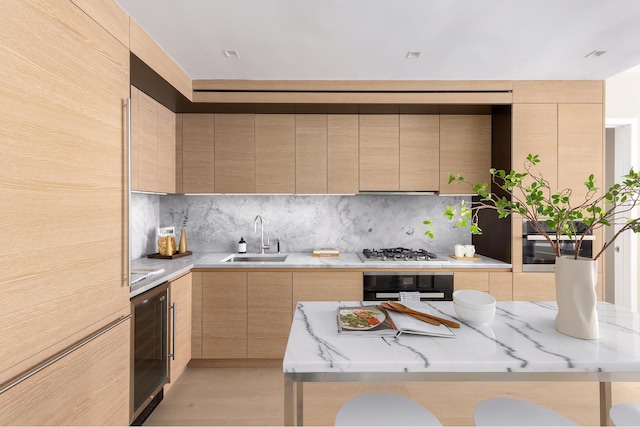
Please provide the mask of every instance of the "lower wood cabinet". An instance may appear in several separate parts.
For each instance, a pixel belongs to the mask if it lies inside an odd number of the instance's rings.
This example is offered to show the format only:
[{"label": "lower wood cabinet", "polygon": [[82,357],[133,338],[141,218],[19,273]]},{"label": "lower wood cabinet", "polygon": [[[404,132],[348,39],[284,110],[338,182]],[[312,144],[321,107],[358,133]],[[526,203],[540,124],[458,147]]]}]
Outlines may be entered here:
[{"label": "lower wood cabinet", "polygon": [[[513,273],[513,301],[556,301],[555,277],[555,273]],[[603,274],[599,271],[597,280],[596,291],[597,297],[599,301],[603,301]]]},{"label": "lower wood cabinet", "polygon": [[251,272],[225,271],[210,272],[194,272],[192,290],[193,311],[191,333],[192,359],[275,359],[283,357],[287,342],[295,304],[299,301],[362,301],[362,272],[325,272],[255,271]]},{"label": "lower wood cabinet", "polygon": [[33,375],[0,395],[0,425],[129,425],[129,412],[131,329],[131,320],[127,320],[118,325]]},{"label": "lower wood cabinet", "polygon": [[248,358],[282,358],[287,344],[292,318],[291,300],[292,296],[292,272],[249,272],[248,277]]},{"label": "lower wood cabinet", "polygon": [[175,280],[170,283],[170,303],[174,308],[170,316],[170,327],[175,320],[175,337],[170,328],[170,343],[174,358],[170,359],[169,376],[168,389],[183,372],[191,358],[192,306],[192,274],[190,273]]},{"label": "lower wood cabinet", "polygon": [[471,289],[490,293],[493,296],[500,301],[510,301],[513,299],[512,288],[512,272],[493,272],[483,271],[479,272],[473,271],[467,272],[454,272],[454,290]]}]

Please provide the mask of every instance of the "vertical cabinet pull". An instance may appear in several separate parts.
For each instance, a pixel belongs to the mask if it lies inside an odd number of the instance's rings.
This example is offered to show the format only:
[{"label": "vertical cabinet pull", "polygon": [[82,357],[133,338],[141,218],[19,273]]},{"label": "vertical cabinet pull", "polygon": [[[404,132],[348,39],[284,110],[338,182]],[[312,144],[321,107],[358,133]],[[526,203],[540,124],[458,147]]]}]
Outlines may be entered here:
[{"label": "vertical cabinet pull", "polygon": [[172,346],[171,344],[172,350],[171,352],[168,356],[172,358],[172,360],[175,360],[176,350],[177,323],[177,302],[175,302],[168,308],[173,311],[172,320]]},{"label": "vertical cabinet pull", "polygon": [[126,254],[127,259],[125,264],[127,269],[123,278],[123,282],[130,288],[131,276],[131,254],[132,250],[131,233],[131,203],[132,199],[131,194],[131,113],[131,99],[127,98],[124,103],[125,113],[125,155],[126,159],[125,172],[125,182],[126,212],[125,217],[126,221],[124,233],[126,232],[127,247]]}]

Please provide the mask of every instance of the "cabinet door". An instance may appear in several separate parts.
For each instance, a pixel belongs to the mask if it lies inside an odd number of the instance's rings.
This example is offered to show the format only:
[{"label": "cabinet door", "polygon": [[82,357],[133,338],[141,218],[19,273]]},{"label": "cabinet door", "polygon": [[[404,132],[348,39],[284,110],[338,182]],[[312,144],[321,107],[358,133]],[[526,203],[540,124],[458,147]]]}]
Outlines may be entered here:
[{"label": "cabinet door", "polygon": [[555,290],[555,273],[513,273],[513,301],[555,301],[556,297]]},{"label": "cabinet door", "polygon": [[296,153],[295,130],[295,114],[255,114],[255,151],[256,193],[295,193],[295,159]]},{"label": "cabinet door", "polygon": [[440,115],[440,194],[471,194],[471,187],[466,185],[448,184],[448,177],[449,173],[461,175],[473,184],[490,182],[489,172],[491,159],[491,116],[481,115]]},{"label": "cabinet door", "polygon": [[440,139],[439,130],[439,115],[418,115],[400,114],[400,191],[438,191],[440,183],[439,167],[440,169],[439,152]]},{"label": "cabinet door", "polygon": [[158,183],[157,188],[159,192],[176,193],[176,145],[175,122],[175,114],[161,104],[157,104],[157,131],[158,153],[157,163],[158,175]]},{"label": "cabinet door", "polygon": [[549,183],[550,187],[553,192],[557,191],[558,163],[558,104],[514,104],[512,110],[513,129],[512,154],[512,168],[519,171],[523,170],[523,164],[528,154],[539,154],[541,162],[535,168]]},{"label": "cabinet door", "polygon": [[182,373],[191,359],[191,353],[192,313],[192,274],[190,273],[170,283],[170,304],[174,306],[169,320],[171,326],[175,321],[175,336],[170,332],[171,339],[170,342],[171,348],[174,353],[174,357],[170,359],[169,378],[169,383],[174,383]]},{"label": "cabinet door", "polygon": [[513,274],[510,272],[489,272],[489,290],[490,294],[494,296],[498,301],[513,301],[513,287],[512,283],[513,279]]},{"label": "cabinet door", "polygon": [[[0,14],[3,37],[0,53],[0,73],[7,77],[0,86],[2,105],[2,143],[0,147],[0,194],[3,222],[2,243],[12,254],[0,260],[0,293],[3,307],[0,313],[0,384],[18,375],[122,315],[130,312],[128,280],[125,276],[126,254],[124,238],[124,160],[123,103],[130,93],[128,49],[69,1],[23,1],[10,3],[10,13]],[[58,410],[72,406],[64,403]],[[25,400],[25,404],[35,404],[33,400]],[[103,354],[93,355],[99,361]]]},{"label": "cabinet door", "polygon": [[576,206],[584,201],[587,190],[584,184],[590,174],[594,174],[597,185],[600,189],[597,194],[601,194],[604,186],[603,161],[603,143],[604,139],[603,108],[602,104],[559,104],[558,109],[558,183],[559,189],[568,188],[572,190],[571,198],[572,204]]},{"label": "cabinet door", "polygon": [[157,126],[157,102],[143,92],[140,91],[138,95],[138,120],[139,128],[137,132],[139,140],[137,144],[139,150],[138,154],[139,158],[138,164],[139,168],[138,184],[139,190],[146,191],[158,191],[158,149]]},{"label": "cabinet door", "polygon": [[292,316],[292,273],[286,272],[249,272],[248,277],[248,358],[283,358],[289,334]]},{"label": "cabinet door", "polygon": [[215,191],[214,186],[214,114],[182,114],[182,143],[183,151],[182,153],[183,193],[212,193]]},{"label": "cabinet door", "polygon": [[363,276],[362,272],[293,272],[293,297],[292,301],[294,311],[296,304],[300,301],[361,301],[363,297]]},{"label": "cabinet door", "polygon": [[327,194],[327,118],[326,114],[296,114],[296,193],[301,194]]},{"label": "cabinet door", "polygon": [[192,272],[192,298],[191,307],[192,311],[191,324],[191,357],[194,359],[202,359],[202,344],[203,328],[202,320],[203,300],[202,296],[203,284],[203,272]]},{"label": "cabinet door", "polygon": [[254,114],[215,114],[215,193],[255,193],[255,153]]},{"label": "cabinet door", "polygon": [[360,114],[360,156],[360,173],[360,191],[395,191],[399,189],[399,114]]},{"label": "cabinet door", "polygon": [[331,194],[354,194],[358,193],[359,187],[359,141],[358,132],[359,120],[357,114],[329,114],[327,117],[327,192]]},{"label": "cabinet door", "polygon": [[475,290],[486,292],[490,292],[489,279],[489,273],[485,271],[486,272],[454,272],[454,290],[470,289]]},{"label": "cabinet door", "polygon": [[124,322],[57,361],[0,395],[0,425],[125,425],[129,425],[130,353],[130,320]]},{"label": "cabinet door", "polygon": [[203,358],[207,359],[220,358],[247,358],[247,273],[241,272],[215,272],[213,273],[203,273],[202,302],[203,302],[202,313],[203,343],[202,348]]}]

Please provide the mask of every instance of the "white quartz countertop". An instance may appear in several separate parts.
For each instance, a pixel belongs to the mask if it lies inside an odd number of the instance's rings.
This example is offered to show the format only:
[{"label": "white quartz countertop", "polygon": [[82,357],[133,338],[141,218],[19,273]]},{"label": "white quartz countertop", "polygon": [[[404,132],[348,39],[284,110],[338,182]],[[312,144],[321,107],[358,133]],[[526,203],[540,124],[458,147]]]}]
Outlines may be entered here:
[{"label": "white quartz countertop", "polygon": [[[555,302],[498,302],[496,316],[488,325],[472,326],[462,322],[460,329],[452,329],[457,338],[444,338],[404,335],[394,338],[347,337],[338,335],[336,313],[338,305],[359,305],[361,302],[304,302],[297,305],[283,362],[284,373],[305,381],[305,375],[319,374],[339,379],[355,373],[437,373],[477,375],[481,373],[544,373],[559,374],[588,373],[603,381],[602,377],[611,374],[606,380],[620,380],[620,373],[633,374],[621,380],[634,381],[640,380],[640,314],[608,303],[598,303],[600,338],[596,340],[584,340],[570,337],[557,332],[554,324],[557,308]],[[457,321],[450,301],[421,302],[435,315]]]},{"label": "white quartz countertop", "polygon": [[315,257],[310,253],[287,253],[287,259],[283,262],[224,262],[233,253],[201,253],[173,259],[140,258],[132,262],[132,272],[136,278],[151,273],[149,277],[132,285],[130,297],[133,297],[168,280],[172,280],[187,273],[194,268],[223,269],[302,269],[306,268],[373,269],[401,270],[406,269],[511,269],[512,265],[501,261],[479,255],[480,260],[458,260],[450,258],[447,254],[438,254],[438,259],[434,261],[426,261],[392,262],[388,261],[372,262],[363,262],[356,253],[341,253],[339,257]]}]

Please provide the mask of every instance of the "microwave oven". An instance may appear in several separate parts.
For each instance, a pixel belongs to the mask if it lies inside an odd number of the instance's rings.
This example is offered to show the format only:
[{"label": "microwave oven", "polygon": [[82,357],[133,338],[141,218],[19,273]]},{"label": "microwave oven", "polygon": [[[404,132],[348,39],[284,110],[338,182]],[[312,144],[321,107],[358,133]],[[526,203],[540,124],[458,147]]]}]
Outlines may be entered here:
[{"label": "microwave oven", "polygon": [[[535,229],[528,220],[523,220],[522,233],[522,260],[523,264],[522,269],[523,272],[551,272],[555,271],[555,253],[551,245],[541,232]],[[570,256],[575,255],[575,240],[572,236],[564,235],[559,235],[561,254]],[[595,237],[590,233],[583,238],[578,257],[592,258],[593,254],[593,243]],[[556,233],[552,230],[542,221],[542,224],[549,236],[554,240],[556,239]],[[578,221],[575,225],[577,230],[581,235],[586,226]]]}]

